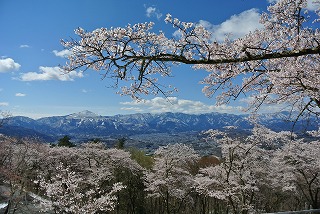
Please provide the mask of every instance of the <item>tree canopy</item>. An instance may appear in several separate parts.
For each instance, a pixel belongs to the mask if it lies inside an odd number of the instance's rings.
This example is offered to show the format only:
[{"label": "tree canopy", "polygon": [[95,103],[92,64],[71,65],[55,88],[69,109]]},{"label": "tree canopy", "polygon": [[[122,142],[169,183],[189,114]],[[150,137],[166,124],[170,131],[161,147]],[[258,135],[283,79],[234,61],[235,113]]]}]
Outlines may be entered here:
[{"label": "tree canopy", "polygon": [[205,134],[206,140],[216,142],[221,151],[208,147],[208,151],[212,152],[210,164],[204,165],[200,154],[189,145],[179,143],[162,146],[155,150],[153,156],[146,156],[143,151],[136,150],[126,151],[121,149],[109,148],[100,142],[87,142],[75,147],[52,147],[47,144],[31,139],[17,139],[4,136],[0,136],[0,179],[1,187],[8,187],[8,191],[0,195],[4,197],[2,201],[9,200],[8,213],[25,213],[35,209],[47,213],[87,213],[134,214],[138,213],[159,214],[227,213],[238,214],[261,213],[273,213],[288,210],[301,210],[307,208],[320,209],[320,144],[318,131],[307,132],[304,140],[289,132],[275,132],[257,124],[249,136],[231,136],[225,132],[214,130],[208,130]]},{"label": "tree canopy", "polygon": [[[75,32],[79,39],[67,40],[62,41],[63,46],[71,52],[67,63],[63,68],[68,72],[81,68],[99,70],[104,71],[104,77],[114,79],[116,87],[120,81],[126,81],[127,85],[121,88],[119,94],[128,95],[135,99],[140,99],[142,95],[157,94],[161,93],[168,97],[176,88],[169,86],[165,86],[158,82],[158,78],[170,76],[172,66],[180,64],[192,64],[194,69],[203,69],[209,72],[208,76],[201,81],[205,85],[202,92],[209,97],[218,92],[217,104],[226,104],[233,100],[238,98],[240,94],[247,94],[253,98],[249,106],[253,110],[257,110],[263,103],[272,104],[283,103],[300,112],[298,117],[305,113],[319,115],[320,103],[320,49],[319,45],[320,41],[318,26],[320,11],[307,11],[307,0],[279,0],[269,6],[266,12],[261,13],[260,22],[264,27],[234,40],[227,36],[224,41],[217,41],[205,27],[199,24],[181,21],[168,14],[165,21],[176,29],[179,36],[170,38],[161,31],[157,33],[151,31],[155,23],[141,23],[124,27],[106,28],[101,28],[88,32],[81,28],[76,29]],[[238,84],[233,81],[237,78],[241,78],[242,82]]]},{"label": "tree canopy", "polygon": [[61,147],[74,147],[75,145],[71,142],[70,141],[71,138],[69,136],[65,135],[64,137],[58,140],[58,144],[57,145]]}]

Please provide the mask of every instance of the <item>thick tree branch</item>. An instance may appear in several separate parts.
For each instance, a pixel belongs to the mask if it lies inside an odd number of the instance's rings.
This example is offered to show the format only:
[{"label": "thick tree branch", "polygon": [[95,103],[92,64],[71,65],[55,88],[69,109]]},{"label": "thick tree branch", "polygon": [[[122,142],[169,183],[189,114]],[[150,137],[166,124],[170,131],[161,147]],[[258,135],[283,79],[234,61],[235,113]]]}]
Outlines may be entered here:
[{"label": "thick tree branch", "polygon": [[202,64],[208,65],[213,64],[211,65],[230,63],[237,63],[255,61],[261,60],[276,59],[295,57],[304,56],[309,55],[320,54],[320,46],[313,48],[308,48],[300,50],[294,50],[290,51],[290,50],[286,51],[270,53],[265,53],[254,55],[252,54],[237,58],[232,58],[230,57],[218,59],[188,59],[184,56],[172,54],[161,54],[157,56],[127,56],[124,58],[131,59],[135,59],[148,60],[166,62],[177,62],[187,64],[191,64],[195,65]]}]

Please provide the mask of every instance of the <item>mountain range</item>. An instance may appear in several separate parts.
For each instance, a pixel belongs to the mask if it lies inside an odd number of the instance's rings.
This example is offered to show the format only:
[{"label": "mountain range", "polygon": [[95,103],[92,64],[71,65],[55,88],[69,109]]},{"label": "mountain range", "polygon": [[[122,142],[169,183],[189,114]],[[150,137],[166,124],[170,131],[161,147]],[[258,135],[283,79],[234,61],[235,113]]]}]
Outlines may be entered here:
[{"label": "mountain range", "polygon": [[[228,126],[234,126],[238,132],[242,132],[250,130],[253,126],[248,119],[249,115],[239,115],[220,113],[210,113],[195,115],[196,114],[173,113],[164,113],[158,114],[142,113],[126,115],[102,116],[86,110],[84,111],[63,116],[46,117],[38,119],[32,119],[27,117],[19,116],[11,117],[5,125],[0,129],[0,133],[11,136],[22,137],[36,137],[50,142],[55,141],[62,136],[66,135],[78,140],[82,139],[127,137],[130,136],[154,134],[172,134],[192,132],[197,133],[210,129],[217,129],[222,130]],[[284,112],[276,115],[265,114],[260,116],[259,123],[275,131],[291,130],[293,124],[284,120],[288,115]],[[307,129],[317,129],[317,125],[309,125]],[[301,126],[302,121],[297,126]]]}]

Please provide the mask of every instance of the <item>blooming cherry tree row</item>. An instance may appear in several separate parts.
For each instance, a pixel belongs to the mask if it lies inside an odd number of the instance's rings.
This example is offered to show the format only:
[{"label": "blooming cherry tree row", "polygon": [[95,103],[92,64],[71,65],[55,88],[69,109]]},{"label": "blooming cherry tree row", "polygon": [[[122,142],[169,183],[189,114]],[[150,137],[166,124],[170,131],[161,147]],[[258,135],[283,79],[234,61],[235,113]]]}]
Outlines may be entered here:
[{"label": "blooming cherry tree row", "polygon": [[[271,212],[275,212],[287,210],[302,210],[307,205],[315,209],[320,207],[320,176],[319,172],[320,152],[320,143],[314,132],[312,140],[293,139],[289,132],[274,132],[261,126],[257,126],[249,137],[231,137],[225,133],[214,130],[207,131],[208,139],[219,144],[222,154],[203,165],[199,164],[204,157],[200,157],[194,149],[184,144],[173,144],[161,147],[156,150],[152,158],[154,162],[151,167],[145,168],[139,165],[132,157],[128,151],[106,147],[101,143],[88,143],[78,147],[54,147],[29,140],[20,141],[9,138],[0,137],[0,177],[1,185],[10,186],[10,210],[14,211],[25,206],[25,194],[32,196],[39,205],[38,208],[44,211],[54,211],[60,213],[163,213],[167,214],[176,213],[227,213],[240,214]],[[140,161],[148,156],[140,157]]]}]

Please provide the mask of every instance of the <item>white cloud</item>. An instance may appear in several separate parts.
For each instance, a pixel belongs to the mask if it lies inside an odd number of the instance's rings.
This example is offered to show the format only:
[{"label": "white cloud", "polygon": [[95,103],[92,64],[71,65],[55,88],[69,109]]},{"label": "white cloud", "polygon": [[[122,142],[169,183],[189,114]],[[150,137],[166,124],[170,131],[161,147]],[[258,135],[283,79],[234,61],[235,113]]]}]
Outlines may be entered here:
[{"label": "white cloud", "polygon": [[162,17],[162,13],[158,12],[160,11],[158,10],[154,7],[149,7],[147,8],[146,9],[146,15],[147,17],[151,17],[153,16],[157,18],[158,19],[160,19]]},{"label": "white cloud", "polygon": [[[277,103],[273,104],[263,103],[259,108],[259,113],[275,113],[288,110],[290,107],[291,106],[285,103],[281,104]],[[246,105],[247,106],[243,108],[244,111],[248,110],[253,104],[254,102],[255,104],[256,98],[253,96],[249,96],[244,98],[239,99],[239,102],[242,103]]]},{"label": "white cloud", "polygon": [[4,58],[6,59],[0,59],[0,73],[2,73],[15,70],[20,70],[18,69],[22,66],[20,64],[16,63],[13,59],[9,58]]},{"label": "white cloud", "polygon": [[27,95],[23,93],[16,93],[15,96],[20,97],[25,97]]},{"label": "white cloud", "polygon": [[20,44],[20,48],[30,48],[30,46],[25,44],[21,45]]},{"label": "white cloud", "polygon": [[230,38],[233,39],[239,38],[257,29],[262,29],[263,25],[259,23],[260,17],[260,15],[257,9],[251,9],[243,12],[239,14],[231,16],[230,18],[219,25],[214,25],[209,22],[204,20],[199,20],[199,24],[203,26],[212,33],[212,39],[215,40],[219,41],[223,41],[226,35],[230,35]]},{"label": "white cloud", "polygon": [[7,102],[0,102],[0,106],[9,106],[9,103]]},{"label": "white cloud", "polygon": [[43,81],[52,80],[69,81],[73,81],[75,77],[76,78],[81,78],[83,77],[83,73],[80,71],[81,72],[72,71],[67,73],[64,71],[59,67],[46,67],[40,66],[39,68],[39,72],[31,72],[25,73],[21,75],[20,80],[25,81]]},{"label": "white cloud", "polygon": [[313,11],[319,9],[320,5],[320,3],[315,1],[316,0],[309,0],[307,1],[307,5],[306,9]]},{"label": "white cloud", "polygon": [[178,38],[178,39],[181,38],[182,35],[181,31],[177,30],[173,33],[173,37]]},{"label": "white cloud", "polygon": [[53,52],[55,55],[56,56],[65,58],[66,57],[70,56],[72,52],[71,50],[66,49],[61,51],[53,50]]},{"label": "white cloud", "polygon": [[155,14],[156,8],[152,7],[148,7],[146,10],[146,13],[147,17],[151,17],[151,16],[154,12]]},{"label": "white cloud", "polygon": [[143,112],[143,110],[141,108],[137,107],[122,107],[121,110],[129,111],[138,112]]},{"label": "white cloud", "polygon": [[255,98],[253,96],[249,96],[244,98],[239,99],[239,102],[246,103],[244,104],[249,104],[253,102],[254,102]]},{"label": "white cloud", "polygon": [[146,100],[138,102],[137,101],[125,102],[119,103],[127,107],[122,107],[121,110],[140,112],[162,113],[165,112],[178,112],[192,114],[197,114],[213,112],[230,113],[241,113],[241,107],[235,107],[223,105],[219,106],[213,105],[208,105],[203,103],[199,101],[195,101],[182,99],[178,99],[177,97],[162,98],[163,97],[157,97],[150,100]]}]

